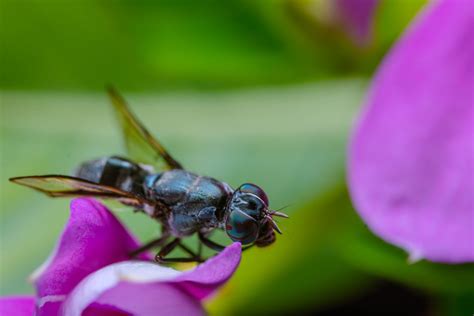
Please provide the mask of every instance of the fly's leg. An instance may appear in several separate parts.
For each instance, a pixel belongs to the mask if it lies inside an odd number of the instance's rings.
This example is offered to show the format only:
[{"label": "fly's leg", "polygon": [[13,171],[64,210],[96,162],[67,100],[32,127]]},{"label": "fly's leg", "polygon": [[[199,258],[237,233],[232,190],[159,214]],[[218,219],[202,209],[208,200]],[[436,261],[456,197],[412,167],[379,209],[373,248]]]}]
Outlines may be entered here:
[{"label": "fly's leg", "polygon": [[198,233],[199,239],[202,243],[203,244],[209,248],[218,252],[219,252],[225,249],[225,246],[223,246],[207,238],[203,233],[200,232]]},{"label": "fly's leg", "polygon": [[[181,239],[179,238],[175,238],[175,239],[163,247],[155,257],[155,260],[159,263],[163,263],[184,262],[202,262],[202,259],[199,257],[187,247],[181,243]],[[193,257],[183,258],[165,258],[168,254],[172,252],[178,246],[191,255]]]},{"label": "fly's leg", "polygon": [[164,235],[145,244],[129,253],[129,255],[131,258],[135,257],[140,254],[153,248],[162,246],[167,240],[168,240],[169,236],[168,234],[164,234]]},{"label": "fly's leg", "polygon": [[199,262],[204,262],[204,261],[201,256],[201,249],[198,250],[198,253],[196,253],[189,248],[184,244],[181,242],[180,241],[179,247],[189,254],[194,260],[194,261]]},{"label": "fly's leg", "polygon": [[[211,249],[216,251],[219,252],[225,249],[225,246],[219,244],[213,241],[208,238],[202,233],[201,232],[197,235],[199,235],[199,240],[205,245]],[[255,245],[253,244],[243,247],[242,246],[242,251],[249,249]]]},{"label": "fly's leg", "polygon": [[178,245],[180,241],[180,239],[179,238],[175,238],[175,239],[166,245],[159,251],[155,257],[155,261],[160,262],[158,263],[167,262],[168,259],[163,258],[166,256],[175,249]]},{"label": "fly's leg", "polygon": [[202,248],[203,243],[202,242],[198,240],[198,257],[202,258],[202,254],[203,246]]}]

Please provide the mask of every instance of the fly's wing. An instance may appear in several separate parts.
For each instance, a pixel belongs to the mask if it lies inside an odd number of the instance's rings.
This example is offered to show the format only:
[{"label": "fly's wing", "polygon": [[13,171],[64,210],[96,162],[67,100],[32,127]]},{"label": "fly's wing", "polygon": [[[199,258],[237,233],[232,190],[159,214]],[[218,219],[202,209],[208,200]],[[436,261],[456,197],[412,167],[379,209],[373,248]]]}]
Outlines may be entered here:
[{"label": "fly's wing", "polygon": [[181,164],[174,159],[165,149],[147,130],[138,120],[129,109],[124,99],[119,95],[115,89],[109,87],[107,90],[112,102],[114,109],[117,114],[120,123],[129,157],[138,162],[154,166],[158,168],[158,170],[182,169]]},{"label": "fly's wing", "polygon": [[61,175],[43,175],[39,176],[30,176],[10,178],[10,181],[22,185],[26,186],[46,194],[51,197],[88,196],[102,198],[110,198],[115,199],[127,205],[139,207],[147,204],[147,201],[140,197],[128,192],[112,187],[91,182],[83,179]]}]

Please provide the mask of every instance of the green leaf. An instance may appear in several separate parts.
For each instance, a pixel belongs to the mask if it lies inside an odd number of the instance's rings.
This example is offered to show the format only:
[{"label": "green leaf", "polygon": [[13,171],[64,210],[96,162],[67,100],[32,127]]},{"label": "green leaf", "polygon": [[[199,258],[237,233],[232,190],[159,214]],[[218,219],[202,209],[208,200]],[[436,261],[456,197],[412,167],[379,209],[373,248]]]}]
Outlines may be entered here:
[{"label": "green leaf", "polygon": [[[101,90],[106,83],[114,82],[117,86],[139,90],[181,86],[222,87],[285,82],[310,78],[318,68],[311,65],[310,57],[295,53],[279,35],[274,33],[254,11],[240,1],[215,2],[211,0],[191,1],[101,1],[87,0],[68,2],[47,0],[43,1],[2,1],[2,27],[0,31],[2,70],[0,78],[0,86],[5,88],[66,89],[84,89]],[[327,69],[323,60],[318,69]]]}]

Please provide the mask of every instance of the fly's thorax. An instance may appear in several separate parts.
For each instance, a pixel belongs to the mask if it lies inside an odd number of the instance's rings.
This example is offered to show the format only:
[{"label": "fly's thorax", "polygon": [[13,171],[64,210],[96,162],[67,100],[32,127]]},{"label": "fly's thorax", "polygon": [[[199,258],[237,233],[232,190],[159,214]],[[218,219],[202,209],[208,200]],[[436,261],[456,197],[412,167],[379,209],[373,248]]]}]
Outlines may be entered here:
[{"label": "fly's thorax", "polygon": [[219,227],[223,217],[224,210],[226,206],[230,195],[232,191],[228,185],[215,179],[208,177],[200,176],[188,171],[180,169],[176,169],[164,172],[160,175],[151,175],[147,177],[145,182],[147,198],[152,200],[159,201],[167,206],[170,210],[167,221],[168,225],[171,229],[173,234],[180,236],[191,234],[201,229]]}]

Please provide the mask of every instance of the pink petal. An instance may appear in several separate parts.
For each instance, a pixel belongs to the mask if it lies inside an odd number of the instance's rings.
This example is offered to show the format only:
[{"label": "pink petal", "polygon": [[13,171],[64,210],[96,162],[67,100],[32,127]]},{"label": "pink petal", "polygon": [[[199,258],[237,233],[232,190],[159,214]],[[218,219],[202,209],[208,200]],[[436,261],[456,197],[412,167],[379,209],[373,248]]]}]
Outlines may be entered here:
[{"label": "pink petal", "polygon": [[193,270],[182,274],[173,281],[197,299],[201,300],[212,294],[216,289],[229,280],[239,265],[241,257],[241,247],[240,243],[233,243],[218,255],[208,260]]},{"label": "pink petal", "polygon": [[96,315],[105,316],[131,316],[134,315],[130,313],[122,310],[114,306],[109,305],[105,304],[95,303],[93,303],[87,307],[84,311],[81,316],[98,316]]},{"label": "pink petal", "polygon": [[72,201],[71,206],[71,216],[55,250],[39,273],[33,278],[36,286],[39,299],[38,304],[42,315],[54,315],[64,300],[66,295],[86,276],[99,269],[110,264],[128,259],[128,253],[138,247],[138,243],[128,232],[110,211],[93,199],[80,198]]},{"label": "pink petal", "polygon": [[63,307],[63,316],[79,316],[84,310],[88,310],[92,304],[97,303],[110,306],[135,315],[155,315],[159,310],[162,315],[202,315],[203,311],[200,300],[209,295],[230,278],[239,264],[241,255],[241,244],[235,243],[215,257],[210,259],[205,263],[190,271],[182,272],[150,262],[127,261],[110,265],[91,274],[80,283],[69,296]]},{"label": "pink petal", "polygon": [[335,0],[334,4],[336,13],[340,22],[358,45],[365,45],[372,39],[372,30],[374,13],[379,1],[377,0]]},{"label": "pink petal", "polygon": [[425,258],[433,261],[455,263],[474,261],[474,169],[474,150],[473,145],[474,109],[473,95],[474,79],[474,4],[468,0],[446,0],[433,3],[394,48],[383,64],[373,84],[367,107],[356,131],[350,148],[349,183],[352,197],[357,210],[373,231],[384,239],[407,250],[413,258]]},{"label": "pink petal", "polygon": [[33,296],[12,296],[10,297],[4,297],[0,298],[0,315],[19,316],[33,316],[35,309],[35,300]]},{"label": "pink petal", "polygon": [[[96,301],[102,304],[110,304],[118,306],[122,310],[126,311],[132,315],[140,316],[171,315],[201,316],[206,315],[200,302],[192,297],[187,293],[170,284],[164,283],[159,283],[155,284],[149,283],[137,283],[121,282],[112,289],[102,294]],[[66,313],[65,316],[74,315]],[[78,316],[81,314],[74,314]]]}]

